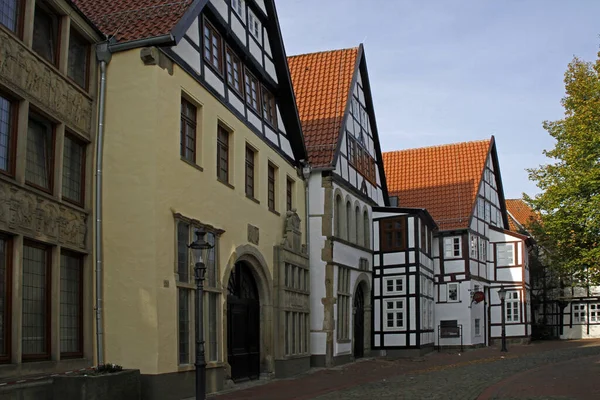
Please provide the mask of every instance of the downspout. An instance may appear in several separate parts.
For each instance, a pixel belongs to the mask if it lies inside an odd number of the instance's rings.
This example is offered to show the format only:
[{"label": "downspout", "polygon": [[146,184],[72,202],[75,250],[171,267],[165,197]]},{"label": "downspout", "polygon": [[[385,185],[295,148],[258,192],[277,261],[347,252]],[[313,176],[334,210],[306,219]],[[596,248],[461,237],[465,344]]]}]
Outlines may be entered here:
[{"label": "downspout", "polygon": [[108,46],[108,42],[102,42],[96,46],[96,55],[99,62],[100,74],[98,121],[96,148],[96,186],[94,206],[94,213],[96,217],[95,231],[96,271],[96,304],[95,308],[96,314],[96,333],[97,365],[104,364],[103,321],[103,259],[102,236],[102,179],[103,157],[104,124],[105,112],[106,88],[106,70],[112,56]]},{"label": "downspout", "polygon": [[309,186],[309,182],[311,171],[311,166],[305,160],[303,163],[302,172],[305,182],[305,237],[308,259],[310,268],[310,209]]}]

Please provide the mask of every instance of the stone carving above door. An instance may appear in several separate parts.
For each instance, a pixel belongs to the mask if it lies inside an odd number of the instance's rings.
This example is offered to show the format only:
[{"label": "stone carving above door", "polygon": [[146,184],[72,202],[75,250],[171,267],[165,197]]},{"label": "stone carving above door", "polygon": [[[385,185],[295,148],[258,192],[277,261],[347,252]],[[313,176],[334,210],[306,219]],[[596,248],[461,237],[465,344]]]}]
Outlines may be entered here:
[{"label": "stone carving above door", "polygon": [[17,186],[0,181],[0,229],[5,231],[19,233],[31,238],[51,243],[59,244],[86,250],[87,215],[80,211],[44,198]]},{"label": "stone carving above door", "polygon": [[57,72],[40,60],[20,42],[6,32],[0,30],[0,82],[23,97],[34,102],[34,104],[50,114],[89,135],[91,129],[93,104],[91,100],[77,89]]}]

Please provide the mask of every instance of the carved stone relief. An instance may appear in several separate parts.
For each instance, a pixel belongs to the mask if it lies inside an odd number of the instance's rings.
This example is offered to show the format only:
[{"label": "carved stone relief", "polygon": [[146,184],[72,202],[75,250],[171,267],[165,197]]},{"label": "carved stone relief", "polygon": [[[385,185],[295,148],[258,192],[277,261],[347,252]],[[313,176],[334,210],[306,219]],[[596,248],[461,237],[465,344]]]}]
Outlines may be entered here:
[{"label": "carved stone relief", "polygon": [[92,101],[79,91],[69,82],[38,59],[21,43],[8,34],[0,30],[0,82],[25,98],[33,100],[36,105],[46,109],[49,113],[88,134],[91,127],[93,106]]},{"label": "carved stone relief", "polygon": [[56,243],[86,250],[87,215],[82,212],[38,196],[22,188],[0,181],[0,229],[20,233],[29,237],[38,239],[48,242]]},{"label": "carved stone relief", "polygon": [[247,231],[248,241],[253,244],[256,245],[260,244],[259,243],[259,228],[250,224],[249,223],[247,227]]},{"label": "carved stone relief", "polygon": [[300,219],[295,209],[291,209],[293,210],[287,211],[284,230],[283,239],[281,245],[285,248],[300,253],[304,251],[301,241]]}]

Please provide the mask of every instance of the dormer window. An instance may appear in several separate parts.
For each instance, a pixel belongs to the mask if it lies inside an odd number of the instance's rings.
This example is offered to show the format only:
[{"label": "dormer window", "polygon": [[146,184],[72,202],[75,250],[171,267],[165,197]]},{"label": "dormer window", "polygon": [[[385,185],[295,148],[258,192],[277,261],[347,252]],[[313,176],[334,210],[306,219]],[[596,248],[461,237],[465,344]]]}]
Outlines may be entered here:
[{"label": "dormer window", "polygon": [[252,10],[248,9],[248,28],[252,36],[259,41],[261,41],[260,30],[261,32],[261,25],[260,21],[253,12]]},{"label": "dormer window", "polygon": [[245,5],[245,0],[232,0],[231,3],[232,8],[237,15],[243,20],[244,20]]}]

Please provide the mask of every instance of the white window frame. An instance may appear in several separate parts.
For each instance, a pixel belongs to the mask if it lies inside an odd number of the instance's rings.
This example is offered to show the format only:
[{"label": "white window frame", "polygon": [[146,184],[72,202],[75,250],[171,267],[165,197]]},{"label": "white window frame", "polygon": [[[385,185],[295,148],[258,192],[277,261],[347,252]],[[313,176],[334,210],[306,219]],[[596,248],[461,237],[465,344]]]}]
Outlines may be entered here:
[{"label": "white window frame", "polygon": [[481,320],[480,318],[476,318],[475,320],[474,318],[474,336],[478,337],[481,336]]},{"label": "white window frame", "polygon": [[490,219],[490,223],[493,225],[497,225],[497,219],[498,213],[497,215],[497,210],[495,207],[491,210]]},{"label": "white window frame", "polygon": [[444,237],[444,259],[461,258],[462,256],[462,240],[461,236],[453,236],[449,237]]},{"label": "white window frame", "polygon": [[[398,330],[405,329],[406,312],[405,311],[405,298],[393,298],[389,299],[383,299],[383,307],[384,321],[383,325],[384,331],[393,331]],[[389,319],[388,318],[390,313],[393,313],[393,326],[388,326]],[[401,313],[402,317],[400,321],[399,321],[397,313]],[[388,307],[388,303],[392,305],[392,307]]]},{"label": "white window frame", "polygon": [[[390,277],[383,277],[383,295],[393,295],[406,294],[406,276],[392,276]],[[388,281],[393,281],[393,290],[388,290]],[[397,290],[398,281],[400,282],[401,290]]]},{"label": "white window frame", "polygon": [[486,201],[485,204],[485,221],[489,223],[491,219],[491,203],[490,203]]},{"label": "white window frame", "polygon": [[520,296],[519,291],[507,291],[505,301],[505,322],[521,322],[520,309]]},{"label": "white window frame", "polygon": [[250,35],[256,39],[260,43],[262,43],[261,33],[262,29],[262,25],[260,20],[252,10],[249,7],[247,11],[248,19],[248,28]]},{"label": "white window frame", "polygon": [[475,235],[471,235],[470,248],[470,257],[473,259],[478,259],[478,237]]},{"label": "white window frame", "polygon": [[484,220],[485,216],[485,202],[484,198],[480,197],[478,197],[478,215],[477,215],[479,219]]},{"label": "white window frame", "polygon": [[479,238],[479,261],[487,262],[487,249],[488,243],[487,239]]},{"label": "white window frame", "polygon": [[573,323],[578,324],[583,324],[587,323],[587,304],[579,303],[581,304],[574,304],[573,307]]},{"label": "white window frame", "polygon": [[[516,249],[515,242],[508,242],[506,243],[498,243],[496,247],[496,257],[498,266],[516,266]],[[506,256],[501,258],[500,255],[503,251]],[[502,259],[506,261],[502,264],[498,263]]]},{"label": "white window frame", "polygon": [[589,322],[592,323],[600,323],[600,304],[596,303],[592,303],[590,304],[589,305]]},{"label": "white window frame", "polygon": [[[447,283],[447,302],[460,302],[460,284],[457,282],[449,282],[451,283]],[[451,291],[451,287],[457,288],[456,289],[456,299],[451,299],[450,296]]]},{"label": "white window frame", "polygon": [[245,22],[245,0],[231,0],[231,6],[234,12]]}]

